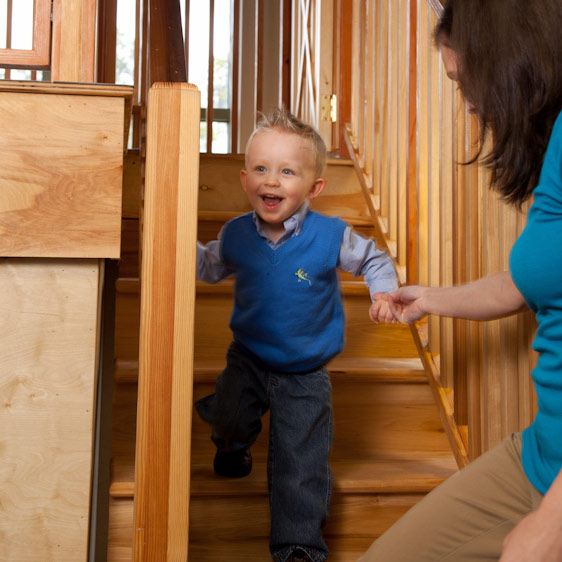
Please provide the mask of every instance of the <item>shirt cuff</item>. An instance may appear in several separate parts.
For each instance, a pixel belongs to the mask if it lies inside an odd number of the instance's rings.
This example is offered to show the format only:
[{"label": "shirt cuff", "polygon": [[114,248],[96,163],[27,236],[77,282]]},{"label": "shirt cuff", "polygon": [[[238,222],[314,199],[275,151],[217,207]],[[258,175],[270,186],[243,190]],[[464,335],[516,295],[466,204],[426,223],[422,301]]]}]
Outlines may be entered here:
[{"label": "shirt cuff", "polygon": [[371,284],[369,288],[371,299],[373,294],[380,293],[389,293],[393,292],[399,288],[396,278],[390,278],[386,279],[385,278],[381,279],[377,279],[375,283]]}]

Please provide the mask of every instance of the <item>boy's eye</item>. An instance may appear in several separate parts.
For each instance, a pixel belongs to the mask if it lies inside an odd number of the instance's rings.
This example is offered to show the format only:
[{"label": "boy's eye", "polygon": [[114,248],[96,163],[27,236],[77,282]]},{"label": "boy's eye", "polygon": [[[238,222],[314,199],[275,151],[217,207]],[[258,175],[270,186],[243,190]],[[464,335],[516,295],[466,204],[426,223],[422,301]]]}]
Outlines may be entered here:
[{"label": "boy's eye", "polygon": [[283,169],[282,172],[282,174],[287,175],[292,175],[293,173],[293,171],[289,169]]},{"label": "boy's eye", "polygon": [[255,169],[255,171],[260,172],[265,172],[265,167],[263,166],[256,166]]}]

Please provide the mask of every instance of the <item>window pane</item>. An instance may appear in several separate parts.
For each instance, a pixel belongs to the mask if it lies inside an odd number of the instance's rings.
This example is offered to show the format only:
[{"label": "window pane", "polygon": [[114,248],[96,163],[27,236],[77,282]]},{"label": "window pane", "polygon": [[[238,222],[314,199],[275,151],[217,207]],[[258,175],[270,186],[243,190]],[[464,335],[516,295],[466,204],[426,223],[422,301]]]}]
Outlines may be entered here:
[{"label": "window pane", "polygon": [[196,85],[201,93],[201,106],[207,108],[208,73],[209,55],[208,50],[209,40],[210,0],[198,0],[195,2],[190,2],[189,27],[189,43],[188,82]]},{"label": "window pane", "polygon": [[[208,54],[209,38],[210,10],[210,0],[199,0],[196,2],[190,2],[189,23],[189,41],[188,82],[197,86],[201,93],[201,108],[207,108],[208,76],[209,52]],[[207,126],[205,122],[201,122],[200,133],[200,152],[206,152],[207,134]]]},{"label": "window pane", "polygon": [[200,124],[200,152],[207,152],[207,145],[206,147],[207,139],[207,125],[206,121],[201,121]]},{"label": "window pane", "polygon": [[33,0],[18,0],[12,2],[12,35],[11,48],[18,49],[31,50],[33,47],[33,15],[34,11]]},{"label": "window pane", "polygon": [[231,32],[232,27],[231,18],[231,0],[215,0],[214,44],[213,46],[214,54],[214,81],[213,104],[215,108],[226,108],[230,107],[230,90],[229,86],[231,82],[230,78],[231,74],[231,43],[232,45]]},{"label": "window pane", "polygon": [[30,70],[18,69],[12,69],[10,75],[10,79],[15,80],[30,80],[31,78],[31,72]]},{"label": "window pane", "polygon": [[214,153],[220,153],[224,154],[229,152],[230,124],[223,122],[219,122],[213,121],[213,128],[212,151]]},{"label": "window pane", "polygon": [[0,48],[6,48],[6,31],[7,9],[7,0],[0,0]]},{"label": "window pane", "polygon": [[134,85],[134,60],[136,12],[136,0],[118,0],[117,5],[117,30],[116,53],[116,84]]}]

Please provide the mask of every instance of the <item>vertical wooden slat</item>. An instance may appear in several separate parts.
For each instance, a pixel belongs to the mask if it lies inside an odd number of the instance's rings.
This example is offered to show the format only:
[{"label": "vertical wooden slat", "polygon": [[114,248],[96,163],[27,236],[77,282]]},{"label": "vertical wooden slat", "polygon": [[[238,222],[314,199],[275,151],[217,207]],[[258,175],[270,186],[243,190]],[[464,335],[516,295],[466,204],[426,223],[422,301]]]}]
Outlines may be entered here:
[{"label": "vertical wooden slat", "polygon": [[409,0],[400,0],[399,13],[399,73],[398,80],[399,84],[398,109],[399,116],[398,121],[398,184],[397,205],[398,209],[397,240],[397,264],[401,283],[406,281],[405,273],[407,265],[407,243],[408,239],[407,226],[407,184],[408,180],[409,114],[408,108],[409,104],[409,51],[410,13]]},{"label": "vertical wooden slat", "polygon": [[209,9],[209,31],[208,54],[208,82],[206,119],[207,127],[207,132],[206,137],[207,141],[206,146],[208,153],[212,153],[213,126],[214,114],[213,102],[214,98],[214,37],[215,15],[215,4],[214,0],[210,0]]},{"label": "vertical wooden slat", "polygon": [[148,87],[156,82],[187,82],[187,77],[181,20],[180,0],[152,0],[148,1],[149,12],[148,16],[150,21],[149,32],[149,52]]},{"label": "vertical wooden slat", "polygon": [[389,112],[390,102],[389,93],[389,59],[390,55],[389,48],[389,24],[390,8],[387,2],[381,3],[380,21],[380,25],[382,56],[380,72],[379,93],[381,101],[379,108],[381,122],[380,126],[381,136],[381,153],[380,162],[381,170],[379,190],[379,199],[381,223],[386,235],[387,234],[389,201],[388,196],[389,174]]},{"label": "vertical wooden slat", "polygon": [[[442,146],[440,132],[442,93],[442,75],[440,71],[440,54],[431,44],[431,33],[436,20],[433,10],[428,10],[427,29],[429,56],[429,85],[428,94],[429,109],[428,150],[428,162],[427,166],[428,178],[428,281],[431,286],[440,286],[441,244],[441,206],[442,188],[440,180],[440,165],[442,161],[442,152],[451,148]],[[436,355],[440,355],[440,332],[439,328],[441,319],[437,317],[429,317],[429,339],[432,352]]]},{"label": "vertical wooden slat", "polygon": [[239,105],[239,89],[240,47],[239,43],[240,39],[240,0],[233,0],[233,32],[232,55],[232,87],[231,110],[231,134],[230,143],[231,141],[230,151],[235,154],[241,151],[238,141]]},{"label": "vertical wooden slat", "polygon": [[53,0],[53,40],[51,62],[51,77],[53,81],[74,82],[83,82],[90,83],[95,81],[95,32],[96,0]]},{"label": "vertical wooden slat", "polygon": [[[469,453],[472,459],[482,452],[483,411],[484,407],[482,387],[483,383],[482,370],[482,363],[485,353],[482,340],[483,330],[483,324],[476,322],[466,322],[467,327],[466,342],[467,395],[469,399],[467,405],[467,415],[469,430]],[[466,180],[466,190],[465,194],[466,206],[466,244],[464,249],[466,264],[466,278],[460,282],[466,283],[478,279],[482,273],[481,261],[482,251],[481,245],[482,213],[480,201],[483,196],[479,180],[478,167],[469,165],[465,168]],[[463,109],[466,122],[464,142],[464,157],[462,162],[467,162],[472,156],[477,145],[479,132],[477,120],[473,115],[469,115],[466,110],[466,103],[463,99]]]},{"label": "vertical wooden slat", "polygon": [[98,28],[97,65],[97,81],[104,83],[114,83],[116,76],[116,51],[117,29],[117,0],[99,0],[98,11]]},{"label": "vertical wooden slat", "polygon": [[418,246],[418,282],[424,285],[429,285],[429,241],[428,176],[428,166],[429,156],[428,152],[429,122],[429,85],[428,81],[429,61],[429,54],[428,19],[429,15],[427,3],[420,1],[418,8],[418,68],[425,70],[418,74],[419,103],[418,126]]},{"label": "vertical wooden slat", "polygon": [[256,62],[256,111],[263,111],[263,87],[264,65],[264,55],[263,51],[264,47],[264,0],[257,0],[257,44],[256,51],[257,55]]},{"label": "vertical wooden slat", "polygon": [[408,114],[408,167],[407,190],[407,244],[406,277],[408,283],[419,283],[419,256],[418,252],[419,236],[417,227],[418,219],[417,190],[417,166],[418,162],[417,145],[418,118],[417,113],[418,54],[418,0],[410,0],[409,18],[410,22],[409,29],[409,59]]},{"label": "vertical wooden slat", "polygon": [[[6,48],[11,50],[12,42],[12,29],[13,7],[13,0],[7,0],[6,11]],[[9,67],[5,71],[5,79],[11,79],[11,71]]]},{"label": "vertical wooden slat", "polygon": [[256,69],[257,17],[255,0],[241,0],[241,18],[244,23],[244,28],[240,36],[240,49],[239,53],[240,71],[239,76],[244,78],[239,81],[239,109],[238,136],[238,147],[243,153],[247,140],[254,129],[256,109],[256,92],[257,82]]},{"label": "vertical wooden slat", "polygon": [[195,87],[187,84],[155,84],[149,94],[142,271],[141,276],[141,311],[137,434],[135,472],[134,560],[145,562],[183,562],[187,559],[189,495],[191,412],[193,371],[193,324],[195,289],[195,249],[197,218],[200,95]]},{"label": "vertical wooden slat", "polygon": [[[465,167],[456,167],[454,176],[453,197],[452,203],[454,227],[453,274],[453,284],[462,284],[467,278],[467,266],[465,253],[466,239],[467,205],[466,201],[467,179]],[[453,369],[454,407],[458,423],[462,425],[468,425],[467,407],[469,398],[467,384],[467,323],[463,320],[454,320],[453,325],[454,332],[453,351]],[[464,103],[461,92],[457,92],[454,98],[454,115],[451,120],[456,126],[454,142],[455,144],[453,157],[458,162],[464,162],[466,126],[465,114],[463,110]]]},{"label": "vertical wooden slat", "polygon": [[388,231],[389,249],[392,256],[396,258],[397,252],[398,222],[398,170],[399,112],[398,103],[400,94],[399,81],[399,2],[393,2],[390,6],[389,16],[390,20],[389,29],[389,75],[389,122],[390,126],[389,135],[389,180],[387,189],[389,190],[388,221]]},{"label": "vertical wooden slat", "polygon": [[374,88],[374,122],[375,136],[374,138],[373,176],[372,188],[375,208],[380,211],[380,205],[382,174],[382,162],[381,158],[382,154],[383,136],[382,128],[384,119],[383,110],[383,100],[385,96],[383,88],[383,74],[385,65],[384,60],[387,54],[383,40],[384,35],[383,33],[384,19],[382,9],[382,2],[385,0],[375,0],[375,9],[373,25],[375,29],[375,65]]},{"label": "vertical wooden slat", "polygon": [[[440,211],[440,250],[438,275],[440,286],[452,286],[454,282],[455,263],[453,257],[454,248],[453,201],[455,161],[454,155],[456,144],[453,137],[455,120],[454,108],[455,90],[454,84],[444,76],[444,69],[440,60],[439,71],[442,83],[442,94],[439,121],[439,129],[441,145],[439,176],[440,194],[438,203]],[[441,383],[446,387],[456,389],[454,383],[453,351],[454,347],[454,321],[449,318],[442,318],[439,326]]]},{"label": "vertical wooden slat", "polygon": [[189,45],[190,25],[191,21],[190,16],[191,15],[190,8],[190,0],[184,0],[184,15],[185,13],[184,22],[184,34],[185,38],[184,43],[184,55],[186,70],[186,74],[189,78]]},{"label": "vertical wooden slat", "polygon": [[363,170],[367,170],[367,165],[365,157],[366,142],[365,133],[366,103],[366,55],[367,43],[366,32],[367,28],[366,19],[366,1],[360,1],[358,8],[359,27],[358,40],[358,63],[361,70],[358,77],[358,88],[357,123],[357,136],[359,145],[361,148],[359,155],[359,164]]},{"label": "vertical wooden slat", "polygon": [[340,4],[339,11],[339,66],[338,64],[339,71],[335,74],[338,85],[337,93],[338,97],[338,107],[337,105],[340,156],[343,158],[349,157],[348,149],[343,137],[344,133],[345,125],[351,122],[351,108],[352,102],[350,85],[352,82],[352,26],[353,0],[337,0]]},{"label": "vertical wooden slat", "polygon": [[357,135],[359,115],[358,101],[360,93],[359,86],[359,75],[362,70],[359,61],[359,48],[360,5],[359,0],[353,0],[352,19],[352,29],[356,32],[352,34],[352,58],[351,63],[356,72],[352,73],[351,90],[351,128],[353,135]]}]

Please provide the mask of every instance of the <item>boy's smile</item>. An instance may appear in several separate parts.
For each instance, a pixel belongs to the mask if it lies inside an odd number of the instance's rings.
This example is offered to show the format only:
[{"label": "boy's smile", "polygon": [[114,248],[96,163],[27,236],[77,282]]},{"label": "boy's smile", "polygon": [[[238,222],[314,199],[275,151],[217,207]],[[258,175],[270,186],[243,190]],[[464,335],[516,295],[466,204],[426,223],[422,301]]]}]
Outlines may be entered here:
[{"label": "boy's smile", "polygon": [[299,209],[304,202],[317,196],[324,189],[325,179],[315,177],[315,160],[311,142],[299,135],[275,129],[268,129],[256,134],[248,147],[246,154],[246,168],[241,171],[241,183],[253,208],[264,223],[264,230],[273,241],[277,241],[283,234],[285,230],[283,223]]}]

